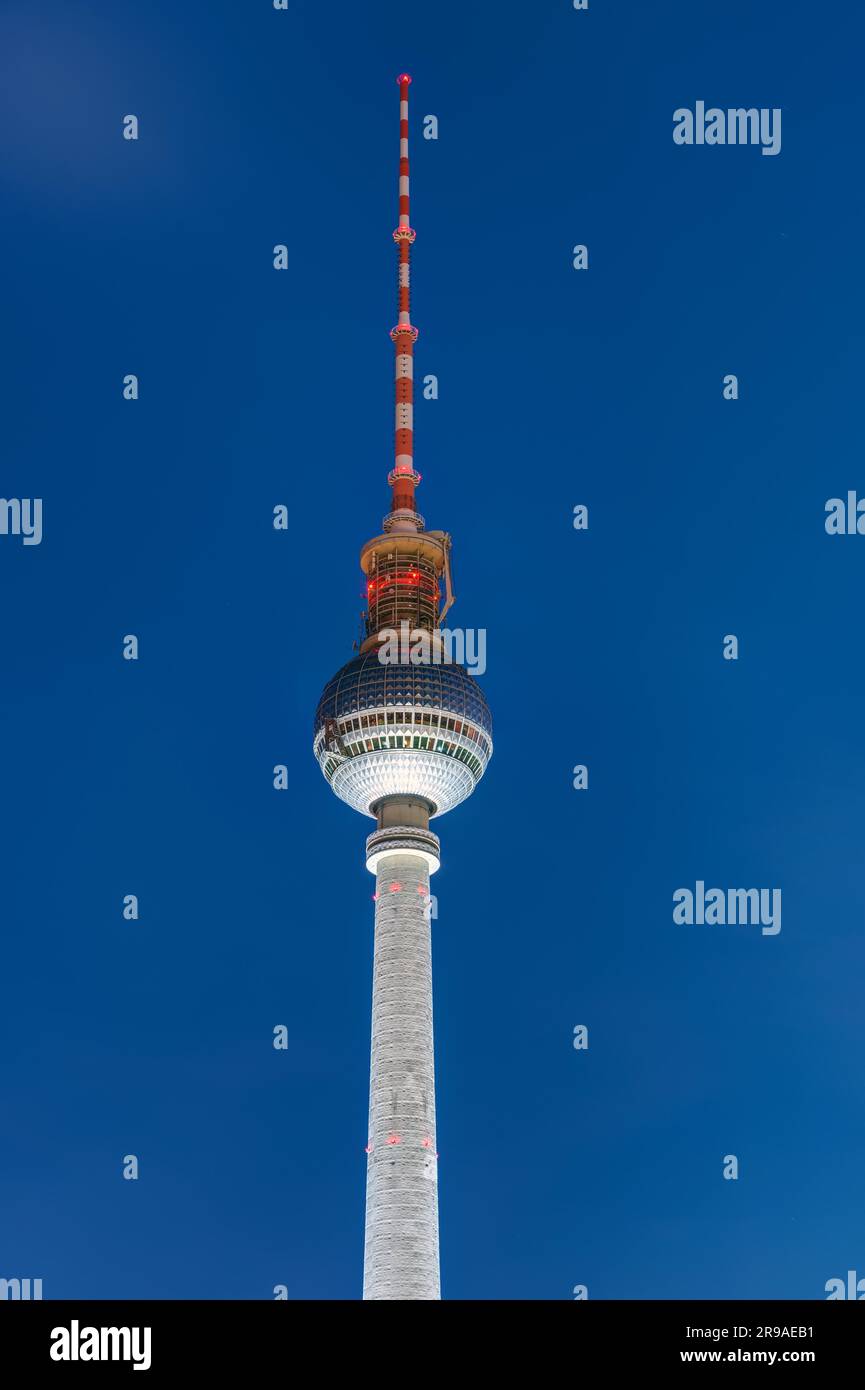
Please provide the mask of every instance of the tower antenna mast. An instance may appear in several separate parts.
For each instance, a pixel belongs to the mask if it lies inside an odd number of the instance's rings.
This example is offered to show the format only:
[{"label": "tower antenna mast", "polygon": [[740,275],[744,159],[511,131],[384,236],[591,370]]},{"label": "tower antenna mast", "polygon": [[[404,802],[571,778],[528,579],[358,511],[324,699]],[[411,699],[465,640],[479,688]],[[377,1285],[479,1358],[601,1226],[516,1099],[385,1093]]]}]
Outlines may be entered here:
[{"label": "tower antenna mast", "polygon": [[406,533],[422,529],[422,521],[415,510],[415,489],[421,480],[414,467],[413,424],[413,352],[419,331],[411,324],[410,303],[410,266],[411,248],[417,235],[410,222],[409,114],[409,95],[410,75],[402,72],[397,79],[400,97],[399,218],[393,237],[398,249],[398,319],[390,335],[395,345],[395,453],[394,466],[388,479],[393,491],[391,514],[387,526],[388,530]]}]

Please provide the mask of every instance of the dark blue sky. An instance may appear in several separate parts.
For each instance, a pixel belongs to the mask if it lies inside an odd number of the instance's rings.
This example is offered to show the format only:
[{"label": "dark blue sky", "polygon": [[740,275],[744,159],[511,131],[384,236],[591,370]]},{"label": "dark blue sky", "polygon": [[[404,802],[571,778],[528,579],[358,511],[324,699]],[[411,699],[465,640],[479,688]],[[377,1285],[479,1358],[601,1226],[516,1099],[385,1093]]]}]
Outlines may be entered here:
[{"label": "dark blue sky", "polygon": [[[3,726],[0,1034],[0,1277],[43,1277],[45,1297],[271,1297],[358,1298],[361,1285],[373,904],[362,852],[368,825],[330,794],[311,756],[311,718],[322,685],[350,655],[362,601],[357,554],[390,503],[398,72],[411,71],[416,369],[439,375],[440,399],[415,409],[421,511],[455,538],[456,625],[485,627],[497,753],[474,799],[434,825],[444,845],[434,946],[443,1291],[446,1298],[568,1298],[578,1282],[594,1297],[821,1297],[826,1279],[865,1266],[862,971],[865,906],[862,585],[865,539],[825,535],[824,501],[865,485],[862,427],[861,15],[848,2],[592,3],[318,3],[65,3],[6,0],[0,25],[5,170],[3,496],[43,498],[43,544],[1,536]],[[674,146],[672,111],[696,103],[783,108],[783,151]],[[782,888],[783,930],[674,926],[672,892],[695,883]],[[123,634],[140,636],[140,661],[120,660]],[[589,272],[571,269],[573,244],[589,245]],[[120,138],[125,113],[140,117],[138,143]],[[140,922],[122,920],[126,893],[140,895]],[[290,766],[290,791],[272,790],[274,764]],[[140,401],[120,397],[127,372],[140,375]],[[590,506],[589,532],[572,530],[574,504]],[[724,634],[740,637],[739,662],[721,659]],[[740,400],[722,400],[722,376],[739,375]],[[424,114],[439,116],[438,142],[420,139]],[[575,763],[589,765],[589,791],[571,789]],[[270,526],[277,503],[290,508],[289,534]],[[273,244],[288,244],[289,270],[272,270]],[[140,1158],[138,1183],[120,1177],[127,1153]],[[589,1025],[589,1051],[571,1047],[577,1023]],[[727,1153],[741,1162],[738,1182],[721,1179]],[[288,1026],[288,1051],[272,1049],[274,1025]]]}]

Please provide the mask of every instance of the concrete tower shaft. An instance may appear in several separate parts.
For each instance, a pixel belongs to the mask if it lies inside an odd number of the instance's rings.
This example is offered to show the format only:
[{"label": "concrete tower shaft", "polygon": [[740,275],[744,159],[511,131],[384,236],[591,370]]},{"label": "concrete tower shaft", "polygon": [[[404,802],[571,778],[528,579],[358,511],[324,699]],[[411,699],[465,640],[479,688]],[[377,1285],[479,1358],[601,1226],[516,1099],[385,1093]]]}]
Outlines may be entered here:
[{"label": "concrete tower shaft", "polygon": [[[364,1273],[364,1300],[439,1300],[438,1205],[429,887],[431,869],[438,865],[438,839],[421,827],[392,825],[376,831],[368,840],[368,864],[376,873],[375,936]],[[391,803],[394,818],[423,820],[422,809]]]}]

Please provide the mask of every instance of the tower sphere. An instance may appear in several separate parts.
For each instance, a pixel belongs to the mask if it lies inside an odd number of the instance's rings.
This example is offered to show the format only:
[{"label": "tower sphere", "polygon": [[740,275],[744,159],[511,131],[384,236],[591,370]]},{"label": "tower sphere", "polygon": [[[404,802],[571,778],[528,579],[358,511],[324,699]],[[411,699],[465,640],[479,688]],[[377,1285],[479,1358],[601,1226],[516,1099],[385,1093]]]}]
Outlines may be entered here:
[{"label": "tower sphere", "polygon": [[327,683],[319,702],[314,725],[314,752],[323,773],[338,796],[358,811],[375,817],[375,807],[386,797],[421,798],[430,804],[430,816],[445,814],[474,791],[492,754],[492,723],[489,708],[478,683],[461,665],[450,663],[413,665],[409,662],[381,663],[375,649],[354,657]]}]

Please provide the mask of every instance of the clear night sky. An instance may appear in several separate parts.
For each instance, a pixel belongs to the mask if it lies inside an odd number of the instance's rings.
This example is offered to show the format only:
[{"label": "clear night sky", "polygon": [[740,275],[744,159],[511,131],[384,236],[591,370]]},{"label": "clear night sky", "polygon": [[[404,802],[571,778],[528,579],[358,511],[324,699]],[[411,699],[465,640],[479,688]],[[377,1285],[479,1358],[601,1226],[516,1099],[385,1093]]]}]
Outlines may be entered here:
[{"label": "clear night sky", "polygon": [[[361,1286],[373,912],[362,819],[331,795],[311,755],[311,720],[321,686],[350,655],[362,602],[358,552],[386,512],[392,448],[398,71],[411,71],[416,374],[437,373],[441,398],[415,407],[421,512],[455,538],[456,624],[486,628],[496,756],[473,800],[443,819],[434,953],[443,1296],[567,1300],[577,1282],[599,1297],[824,1297],[825,1280],[865,1266],[863,1075],[863,538],[825,535],[825,499],[865,487],[862,427],[861,13],[843,0],[732,0],[724,5],[590,1],[386,3],[152,0],[144,5],[7,0],[0,21],[0,111],[6,180],[2,495],[44,499],[43,544],[0,535],[2,705],[0,1078],[0,1277],[42,1277],[45,1297],[271,1297],[358,1298]],[[783,151],[674,146],[672,111],[696,103],[783,108]],[[696,883],[783,889],[783,930],[673,925],[672,892]],[[125,633],[139,635],[139,662],[120,659]],[[724,374],[739,375],[740,400],[722,400]],[[140,895],[140,921],[123,921],[122,899]],[[139,115],[140,140],[120,138],[125,114]],[[589,245],[589,272],[572,269],[574,244]],[[589,791],[572,790],[574,764],[589,765]],[[122,1180],[123,1155],[139,1156],[140,1180]],[[723,1155],[739,1156],[739,1181],[722,1180]],[[121,399],[128,372],[140,375],[140,400]],[[275,764],[289,765],[290,791],[272,789]],[[438,142],[420,138],[425,114],[439,116]],[[726,633],[739,635],[739,661],[721,659]],[[589,531],[573,531],[575,504],[589,505]],[[290,508],[290,533],[270,524],[278,503]],[[272,269],[274,244],[288,244],[289,270]],[[573,1050],[574,1025],[589,1026],[589,1051]]]}]

